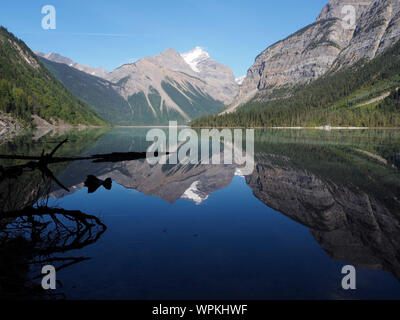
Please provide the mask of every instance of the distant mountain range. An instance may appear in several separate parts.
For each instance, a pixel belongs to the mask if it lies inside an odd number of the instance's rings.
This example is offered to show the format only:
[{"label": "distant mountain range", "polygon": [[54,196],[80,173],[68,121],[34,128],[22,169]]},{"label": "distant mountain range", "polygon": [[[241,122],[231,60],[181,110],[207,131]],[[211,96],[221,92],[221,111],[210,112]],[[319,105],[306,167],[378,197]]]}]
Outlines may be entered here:
[{"label": "distant mountain range", "polygon": [[180,55],[172,47],[153,57],[146,57],[134,63],[122,65],[112,72],[108,72],[101,68],[96,69],[81,65],[67,58],[55,53],[46,54],[37,52],[43,62],[53,74],[58,79],[75,95],[90,105],[106,120],[113,124],[126,125],[143,125],[167,124],[169,120],[175,120],[184,124],[197,117],[220,112],[232,101],[238,92],[239,86],[236,82],[233,72],[226,66],[216,62],[210,58],[209,54],[199,46],[191,51]]},{"label": "distant mountain range", "polygon": [[104,68],[93,68],[89,66],[81,65],[75,62],[70,59],[60,55],[56,53],[52,53],[46,54],[39,51],[33,51],[36,55],[51,61],[68,65],[69,66],[89,74],[93,76],[104,78],[108,73]]},{"label": "distant mountain range", "polygon": [[[316,21],[282,40],[272,45],[258,55],[249,70],[240,87],[238,95],[222,116],[212,116],[191,122],[195,126],[318,126],[322,125],[376,127],[387,126],[400,126],[398,91],[400,80],[398,76],[400,46],[396,46],[400,38],[400,0],[331,0],[322,10]],[[345,20],[346,12],[344,6],[353,6],[356,14],[355,24],[351,27]]]}]

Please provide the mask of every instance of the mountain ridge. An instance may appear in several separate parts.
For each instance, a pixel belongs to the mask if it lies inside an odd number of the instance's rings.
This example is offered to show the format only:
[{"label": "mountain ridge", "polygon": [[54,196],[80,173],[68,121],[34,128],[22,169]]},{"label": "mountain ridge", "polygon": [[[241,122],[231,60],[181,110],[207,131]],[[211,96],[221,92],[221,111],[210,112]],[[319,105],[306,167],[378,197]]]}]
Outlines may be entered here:
[{"label": "mountain ridge", "polygon": [[53,52],[45,54],[45,53],[38,51],[33,51],[36,55],[56,63],[62,63],[74,68],[80,71],[82,71],[93,76],[96,76],[104,79],[109,72],[103,68],[101,67],[97,68],[89,67],[91,66],[82,65],[76,62],[69,58]]},{"label": "mountain ridge", "polygon": [[[238,90],[238,85],[235,80],[233,72],[226,66],[214,61],[201,47],[196,47],[191,51],[181,54],[171,47],[153,57],[145,57],[135,62],[122,65],[111,72],[101,74],[102,80],[112,83],[113,90],[125,100],[124,107],[128,106],[131,113],[124,119],[116,121],[112,115],[105,112],[105,106],[92,102],[100,100],[96,97],[87,97],[87,91],[78,90],[67,76],[61,76],[65,72],[72,78],[76,77],[76,81],[82,85],[92,87],[92,83],[102,81],[92,78],[85,84],[82,80],[83,76],[71,70],[67,71],[65,67],[53,65],[53,73],[77,96],[91,105],[108,120],[115,124],[144,125],[167,124],[169,120],[176,120],[181,123],[187,123],[194,118],[222,111],[226,105],[232,102]],[[49,54],[37,53],[42,57],[46,57],[53,61],[92,75],[94,69],[89,67],[85,68],[69,59],[58,54]]]}]

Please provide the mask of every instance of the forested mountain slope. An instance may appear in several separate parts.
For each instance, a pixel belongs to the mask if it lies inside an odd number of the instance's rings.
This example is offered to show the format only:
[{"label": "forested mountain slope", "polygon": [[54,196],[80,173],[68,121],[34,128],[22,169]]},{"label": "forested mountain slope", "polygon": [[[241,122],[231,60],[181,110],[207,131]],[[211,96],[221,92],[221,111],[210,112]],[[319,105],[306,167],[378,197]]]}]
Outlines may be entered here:
[{"label": "forested mountain slope", "polygon": [[[331,72],[309,84],[301,84],[291,88],[278,88],[270,94],[279,98],[268,100],[262,92],[252,101],[246,104],[234,113],[206,117],[192,121],[192,126],[317,126],[325,125],[338,126],[385,127],[400,126],[400,106],[398,89],[400,85],[400,41],[382,54],[371,60],[362,59],[355,65],[343,68],[335,72]],[[392,92],[386,99],[366,104],[362,102],[385,92]]]},{"label": "forested mountain slope", "polygon": [[36,115],[52,123],[56,124],[61,122],[76,125],[80,124],[85,125],[104,125],[105,123],[90,107],[75,97],[57,80],[50,73],[38,60],[35,55],[26,45],[23,41],[18,39],[4,28],[0,26],[0,111],[8,113],[28,124],[32,124],[32,115]]},{"label": "forested mountain slope", "polygon": [[117,85],[96,76],[93,76],[62,63],[53,62],[44,58],[38,58],[57,79],[62,82],[69,91],[92,107],[97,113],[97,114],[110,123],[120,125],[128,125],[134,122],[133,111],[127,101],[122,96],[117,93]]}]

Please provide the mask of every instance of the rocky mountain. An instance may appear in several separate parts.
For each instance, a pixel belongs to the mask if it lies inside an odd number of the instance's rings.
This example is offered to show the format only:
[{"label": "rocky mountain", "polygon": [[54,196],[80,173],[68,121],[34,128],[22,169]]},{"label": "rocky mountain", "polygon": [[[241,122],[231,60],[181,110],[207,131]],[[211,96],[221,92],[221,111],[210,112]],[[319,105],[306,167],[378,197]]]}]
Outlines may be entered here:
[{"label": "rocky mountain", "polygon": [[0,137],[1,141],[5,141],[9,137],[13,137],[14,135],[19,133],[23,128],[21,124],[14,118],[9,115],[0,112]]},{"label": "rocky mountain", "polygon": [[133,110],[135,119],[143,124],[166,123],[172,119],[185,123],[191,119],[220,111],[224,108],[224,104],[230,104],[237,92],[238,86],[231,70],[227,67],[212,60],[206,52],[199,48],[181,55],[175,49],[170,48],[154,57],[146,57],[132,64],[123,65],[107,75],[106,79],[120,86],[119,93],[129,102]]},{"label": "rocky mountain", "polygon": [[[238,91],[238,85],[235,80],[233,72],[226,66],[216,62],[201,47],[197,47],[191,51],[179,55],[172,47],[153,57],[146,57],[134,63],[123,65],[111,72],[107,72],[103,69],[95,69],[75,63],[70,59],[54,53],[46,54],[37,51],[38,56],[51,62],[50,71],[61,81],[78,97],[92,105],[104,118],[114,124],[123,125],[144,125],[167,124],[169,120],[176,120],[181,123],[186,123],[194,118],[219,112],[232,102]],[[87,73],[86,77],[70,68]]]},{"label": "rocky mountain", "polygon": [[102,78],[105,78],[108,73],[105,69],[101,67],[99,68],[92,68],[92,67],[79,64],[73,61],[69,58],[63,56],[57,53],[48,53],[46,54],[39,51],[35,51],[34,53],[38,56],[44,58],[53,62],[65,64],[78,70],[86,73],[90,75],[95,76]]},{"label": "rocky mountain", "polygon": [[77,125],[81,124],[86,125],[105,125],[104,121],[98,117],[92,109],[73,95],[56,79],[52,75],[41,63],[36,56],[23,41],[19,39],[2,27],[0,28],[0,111],[11,115],[20,120],[26,125],[31,125],[34,118],[40,118],[54,124],[63,125],[70,124]]},{"label": "rocky mountain", "polygon": [[[336,71],[346,66],[352,65],[363,58],[372,59],[381,54],[387,48],[391,46],[400,39],[400,2],[396,0],[331,0],[322,10],[316,21],[286,38],[274,44],[257,56],[254,63],[250,68],[240,88],[238,96],[227,112],[231,112],[260,93],[269,93],[274,89],[312,81],[331,71]],[[349,29],[349,23],[343,20],[348,13],[344,7],[349,5],[353,6],[356,14],[355,25]]]},{"label": "rocky mountain", "polygon": [[152,58],[158,65],[170,70],[184,73],[195,76],[195,73],[191,66],[183,59],[182,55],[178,53],[175,49],[171,48],[169,48],[157,55]]},{"label": "rocky mountain", "polygon": [[197,47],[192,50],[181,55],[182,57],[195,73],[198,76],[203,80],[206,81],[209,86],[206,88],[206,92],[216,99],[222,101],[226,104],[230,104],[232,102],[238,91],[238,86],[233,73],[230,68],[225,65],[214,61],[209,55],[209,54],[200,47]]}]

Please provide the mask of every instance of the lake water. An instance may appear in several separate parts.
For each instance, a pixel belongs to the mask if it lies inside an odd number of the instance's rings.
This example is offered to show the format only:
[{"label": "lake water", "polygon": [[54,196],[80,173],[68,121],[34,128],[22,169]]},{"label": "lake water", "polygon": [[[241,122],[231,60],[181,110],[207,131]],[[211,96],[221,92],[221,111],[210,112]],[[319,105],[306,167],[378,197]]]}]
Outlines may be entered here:
[{"label": "lake water", "polygon": [[[235,164],[219,165],[151,165],[145,160],[105,162],[96,163],[86,160],[58,163],[47,166],[54,178],[45,171],[16,168],[27,160],[0,160],[3,168],[15,168],[0,178],[0,295],[4,297],[24,297],[82,299],[375,299],[400,298],[400,130],[382,130],[323,131],[315,130],[257,130],[255,134],[255,170],[249,176],[240,176]],[[0,144],[0,155],[40,155],[43,149],[48,152],[67,136],[70,140],[57,151],[56,156],[71,157],[118,152],[145,151],[149,145],[145,138],[148,129],[123,128],[51,133],[40,136],[36,133],[27,134]],[[40,289],[42,265],[53,264],[57,269],[58,290],[44,294]],[[356,269],[357,290],[343,290],[341,283],[344,276],[341,272],[344,265],[353,265]],[[90,194],[84,184],[90,174],[102,180],[112,178],[111,190],[101,186]]]}]

